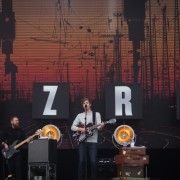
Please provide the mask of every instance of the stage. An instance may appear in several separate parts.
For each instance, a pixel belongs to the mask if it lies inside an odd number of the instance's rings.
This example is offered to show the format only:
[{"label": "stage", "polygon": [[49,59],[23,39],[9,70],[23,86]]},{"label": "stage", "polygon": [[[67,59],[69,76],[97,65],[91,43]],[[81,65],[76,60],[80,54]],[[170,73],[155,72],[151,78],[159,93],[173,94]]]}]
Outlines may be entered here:
[{"label": "stage", "polygon": [[[152,180],[165,180],[178,179],[179,175],[179,164],[180,158],[179,149],[147,149],[147,153],[149,156],[149,165],[147,165],[145,175],[151,179]],[[77,150],[75,149],[64,149],[62,150],[58,150],[57,155],[56,174],[57,180],[69,180],[67,179],[76,180],[77,178],[77,173],[78,157]],[[98,180],[112,180],[112,179],[117,177],[117,170],[116,165],[111,162],[106,161],[106,163],[98,163]],[[102,159],[109,160],[114,158],[119,153],[118,149],[99,149],[98,152],[98,159]],[[27,150],[23,150],[23,161],[24,167],[23,165],[24,179],[28,179],[28,154]],[[3,171],[3,164],[2,155],[0,159],[1,168],[0,179],[4,180],[3,179],[3,175],[6,170],[5,168]]]}]

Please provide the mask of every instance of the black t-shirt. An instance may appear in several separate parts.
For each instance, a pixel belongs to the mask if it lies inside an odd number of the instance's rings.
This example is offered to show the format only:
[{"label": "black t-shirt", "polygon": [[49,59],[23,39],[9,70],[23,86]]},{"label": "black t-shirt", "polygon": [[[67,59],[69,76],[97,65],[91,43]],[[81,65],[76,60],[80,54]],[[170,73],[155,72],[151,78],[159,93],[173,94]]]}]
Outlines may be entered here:
[{"label": "black t-shirt", "polygon": [[3,148],[2,141],[0,138],[0,150]]},{"label": "black t-shirt", "polygon": [[20,128],[14,128],[10,127],[8,128],[3,132],[1,137],[1,141],[5,142],[9,145],[11,145],[14,141],[18,140],[18,142],[20,142],[24,140],[25,140],[26,136],[25,138],[25,134],[24,131]]}]

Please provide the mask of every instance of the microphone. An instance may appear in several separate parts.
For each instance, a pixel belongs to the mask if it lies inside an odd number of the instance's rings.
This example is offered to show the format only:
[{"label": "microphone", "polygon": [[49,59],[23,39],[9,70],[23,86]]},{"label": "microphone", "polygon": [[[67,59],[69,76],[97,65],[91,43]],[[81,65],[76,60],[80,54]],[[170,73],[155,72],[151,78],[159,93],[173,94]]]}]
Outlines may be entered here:
[{"label": "microphone", "polygon": [[87,107],[87,103],[85,106],[85,110]]}]

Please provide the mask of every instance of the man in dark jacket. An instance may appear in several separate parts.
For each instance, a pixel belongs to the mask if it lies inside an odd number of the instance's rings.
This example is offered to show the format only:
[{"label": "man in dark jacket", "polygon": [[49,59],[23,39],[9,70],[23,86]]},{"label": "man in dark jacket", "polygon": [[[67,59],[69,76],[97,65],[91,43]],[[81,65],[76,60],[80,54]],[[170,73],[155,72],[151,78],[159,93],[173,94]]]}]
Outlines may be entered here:
[{"label": "man in dark jacket", "polygon": [[[1,147],[3,150],[3,154],[6,159],[8,159],[8,170],[11,175],[12,173],[12,175],[15,180],[22,180],[22,160],[21,147],[18,149],[19,151],[15,153],[12,153],[12,157],[9,158],[5,155],[7,155],[7,153],[11,152],[11,148],[13,143],[13,147],[19,142],[25,140],[25,135],[24,131],[20,128],[20,124],[19,119],[17,116],[12,116],[10,120],[11,125],[3,132],[0,139],[1,139]],[[14,144],[17,140],[18,142]]]}]

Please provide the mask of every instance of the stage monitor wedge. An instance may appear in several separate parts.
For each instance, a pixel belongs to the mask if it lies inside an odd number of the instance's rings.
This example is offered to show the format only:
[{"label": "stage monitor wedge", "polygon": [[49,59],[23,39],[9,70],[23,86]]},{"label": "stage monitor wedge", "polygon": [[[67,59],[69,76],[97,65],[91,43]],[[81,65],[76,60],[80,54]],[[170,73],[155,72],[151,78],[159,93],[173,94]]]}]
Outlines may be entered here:
[{"label": "stage monitor wedge", "polygon": [[142,89],[141,84],[136,83],[128,84],[115,84],[111,83],[113,84],[108,84],[106,87],[105,93],[106,109],[106,119],[114,118],[119,119],[142,119]]},{"label": "stage monitor wedge", "polygon": [[44,83],[46,82],[40,83],[39,82],[33,84],[32,109],[32,115],[33,119],[42,119],[46,120],[63,119],[69,119],[69,87],[68,83]]}]

